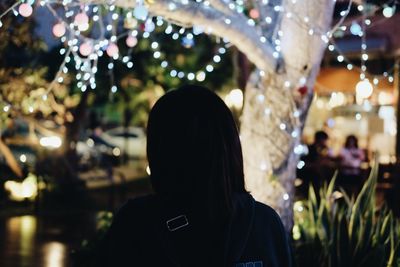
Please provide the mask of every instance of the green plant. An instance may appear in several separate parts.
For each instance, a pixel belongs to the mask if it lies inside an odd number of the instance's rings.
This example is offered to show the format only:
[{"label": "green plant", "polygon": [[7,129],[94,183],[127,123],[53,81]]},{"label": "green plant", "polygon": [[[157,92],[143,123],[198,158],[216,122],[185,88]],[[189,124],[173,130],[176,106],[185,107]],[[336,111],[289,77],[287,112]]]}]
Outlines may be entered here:
[{"label": "green plant", "polygon": [[102,242],[106,234],[112,223],[113,215],[111,212],[104,211],[97,213],[96,223],[97,221],[96,231],[96,235],[90,239],[83,240],[81,246],[78,250],[73,252],[74,266],[79,267],[85,267],[96,266],[96,258]]},{"label": "green plant", "polygon": [[295,203],[295,225],[293,229],[293,237],[295,241],[295,257],[299,267],[307,266],[352,267],[362,266],[381,267],[389,267],[400,266],[399,255],[400,248],[399,229],[399,223],[393,216],[391,211],[386,208],[377,209],[375,201],[375,191],[377,180],[377,167],[374,166],[360,193],[356,198],[348,196],[343,190],[335,191],[336,174],[329,184],[322,187],[317,195],[314,188],[310,185],[308,200]]}]

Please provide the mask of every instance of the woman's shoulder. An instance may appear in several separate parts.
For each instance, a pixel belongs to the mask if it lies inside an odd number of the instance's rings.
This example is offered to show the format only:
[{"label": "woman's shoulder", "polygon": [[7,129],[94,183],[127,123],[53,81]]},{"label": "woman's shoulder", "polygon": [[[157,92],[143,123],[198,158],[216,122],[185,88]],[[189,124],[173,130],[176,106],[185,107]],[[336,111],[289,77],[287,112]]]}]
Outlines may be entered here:
[{"label": "woman's shoulder", "polygon": [[263,203],[256,201],[255,202],[255,216],[256,220],[264,224],[266,227],[269,226],[269,228],[278,229],[283,229],[283,225],[280,217],[276,211],[271,207]]},{"label": "woman's shoulder", "polygon": [[127,219],[131,218],[136,217],[136,218],[144,215],[149,212],[149,208],[154,202],[155,196],[153,195],[145,195],[147,196],[135,197],[137,198],[128,199],[119,209],[116,213],[116,217]]},{"label": "woman's shoulder", "polygon": [[266,253],[266,262],[276,262],[270,266],[284,266],[286,267],[291,266],[291,254],[288,235],[277,212],[271,207],[265,204],[255,201],[255,218],[252,232],[250,239],[255,245],[250,247],[254,249],[259,249],[262,253]]},{"label": "woman's shoulder", "polygon": [[278,214],[273,208],[266,204],[262,203],[258,201],[255,201],[255,207],[256,213],[258,213],[260,215],[276,219],[278,219],[280,218]]}]

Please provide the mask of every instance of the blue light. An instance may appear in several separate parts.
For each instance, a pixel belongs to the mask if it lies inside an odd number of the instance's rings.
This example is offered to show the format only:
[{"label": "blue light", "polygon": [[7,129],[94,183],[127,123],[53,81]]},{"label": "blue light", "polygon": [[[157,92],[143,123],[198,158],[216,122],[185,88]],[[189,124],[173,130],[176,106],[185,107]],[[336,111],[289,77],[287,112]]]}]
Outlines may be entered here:
[{"label": "blue light", "polygon": [[193,37],[192,39],[187,37],[183,37],[182,40],[182,46],[184,46],[186,48],[190,48],[194,46],[194,41]]},{"label": "blue light", "polygon": [[134,14],[135,18],[139,19],[140,20],[144,20],[146,19],[148,15],[148,11],[146,7],[140,5],[138,6],[134,9]]},{"label": "blue light", "polygon": [[353,22],[350,28],[350,32],[354,35],[358,36],[362,35],[362,29],[361,27],[358,23],[354,22]]}]

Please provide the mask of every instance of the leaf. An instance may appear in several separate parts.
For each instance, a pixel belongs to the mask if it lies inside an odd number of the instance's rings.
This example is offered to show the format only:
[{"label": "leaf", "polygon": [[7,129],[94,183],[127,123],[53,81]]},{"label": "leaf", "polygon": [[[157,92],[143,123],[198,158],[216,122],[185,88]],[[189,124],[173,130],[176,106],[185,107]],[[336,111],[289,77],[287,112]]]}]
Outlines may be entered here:
[{"label": "leaf", "polygon": [[312,206],[315,207],[317,206],[317,200],[314,188],[312,185],[309,187],[309,191],[308,198],[309,196],[309,201],[311,201]]},{"label": "leaf", "polygon": [[351,259],[350,254],[349,241],[349,237],[347,227],[347,222],[345,214],[344,215],[343,213],[339,215],[338,222],[339,220],[338,227],[338,231],[337,240],[335,240],[336,244],[338,259],[337,258],[338,265],[336,266],[350,266],[350,264],[349,260]]},{"label": "leaf", "polygon": [[377,178],[377,172],[378,168],[376,163],[372,168],[370,175],[368,179],[364,185],[355,202],[351,210],[350,222],[349,227],[349,234],[352,239],[355,231],[360,224],[360,219],[369,207],[373,212],[375,205],[374,197],[375,193],[375,189]]},{"label": "leaf", "polygon": [[390,227],[390,247],[389,258],[387,264],[387,266],[392,266],[394,261],[394,257],[396,253],[395,246],[394,235],[393,224],[391,224]]},{"label": "leaf", "polygon": [[336,181],[337,180],[338,172],[339,171],[335,171],[334,175],[329,183],[328,187],[326,191],[326,195],[329,197],[331,196],[334,190]]},{"label": "leaf", "polygon": [[328,240],[330,232],[330,227],[328,210],[327,210],[325,205],[324,204],[325,200],[321,199],[320,208],[319,206],[317,225],[317,229],[319,229],[318,233],[320,239],[325,241],[325,239],[327,243],[330,240]]},{"label": "leaf", "polygon": [[383,221],[382,227],[380,231],[380,242],[381,242],[385,243],[389,241],[390,236],[393,235],[393,230],[391,229],[393,220],[392,213],[388,213],[390,214],[386,215]]},{"label": "leaf", "polygon": [[[390,267],[399,266],[400,262],[400,241],[398,240],[396,241],[392,249],[387,263],[387,267]],[[397,236],[396,235],[396,233],[394,233],[393,237]]]},{"label": "leaf", "polygon": [[[375,194],[377,175],[377,168],[375,164],[358,197],[350,197],[343,191],[343,200],[331,198],[334,191],[335,176],[327,187],[325,184],[319,192],[320,199],[317,198],[314,189],[310,185],[309,192],[308,207],[302,217],[302,221],[296,222],[302,231],[302,241],[308,244],[307,248],[312,250],[316,253],[301,254],[309,258],[301,260],[299,266],[356,267],[391,267],[400,266],[400,226],[390,210],[383,208],[376,214],[375,209]],[[297,253],[298,258],[303,257]]]}]

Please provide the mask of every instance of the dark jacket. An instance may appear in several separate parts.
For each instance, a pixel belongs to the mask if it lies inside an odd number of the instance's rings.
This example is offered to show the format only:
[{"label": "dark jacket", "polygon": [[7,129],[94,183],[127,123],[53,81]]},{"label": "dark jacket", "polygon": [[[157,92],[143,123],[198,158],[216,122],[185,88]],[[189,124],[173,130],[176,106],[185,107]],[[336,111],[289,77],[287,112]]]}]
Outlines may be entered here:
[{"label": "dark jacket", "polygon": [[128,201],[117,213],[103,245],[102,253],[99,257],[101,266],[113,266],[184,267],[207,266],[248,267],[288,267],[292,266],[289,246],[287,236],[279,217],[273,209],[256,201],[248,194],[237,194],[235,198],[234,211],[230,218],[222,223],[211,223],[207,221],[206,216],[193,213],[180,200],[167,200],[157,196],[151,196]]}]

